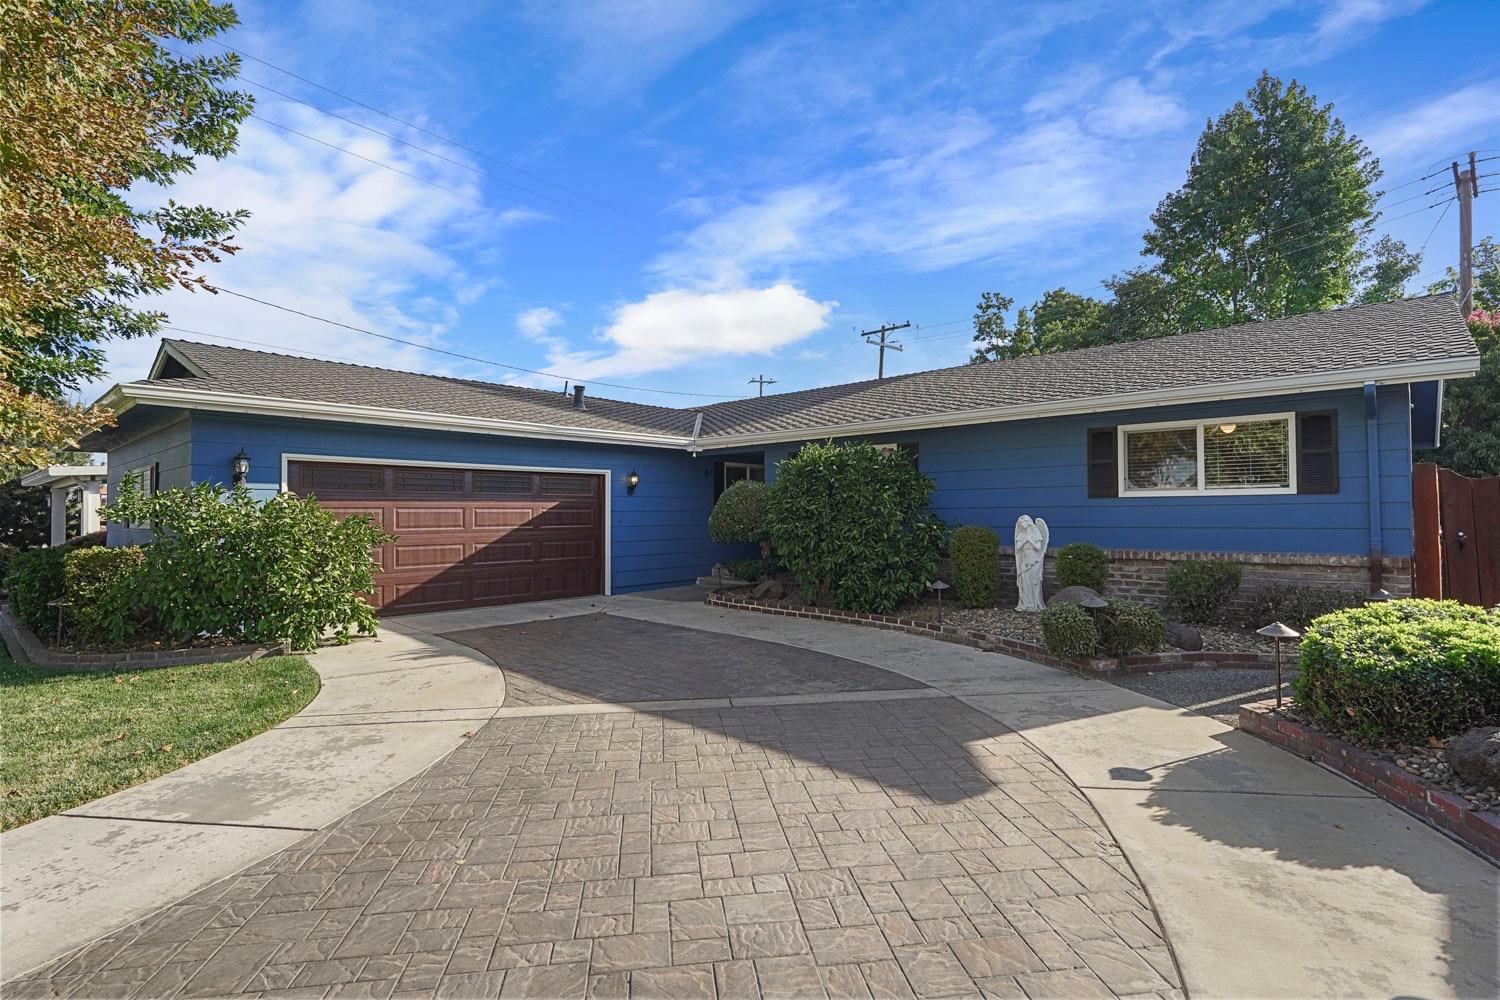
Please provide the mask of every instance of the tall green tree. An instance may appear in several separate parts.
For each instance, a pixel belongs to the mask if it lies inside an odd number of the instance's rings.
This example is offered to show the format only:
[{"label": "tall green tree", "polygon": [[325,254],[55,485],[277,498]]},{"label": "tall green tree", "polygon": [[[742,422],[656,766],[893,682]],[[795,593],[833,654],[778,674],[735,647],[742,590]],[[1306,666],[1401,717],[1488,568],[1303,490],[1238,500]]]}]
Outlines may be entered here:
[{"label": "tall green tree", "polygon": [[1408,251],[1404,243],[1389,236],[1383,236],[1370,248],[1368,256],[1359,273],[1361,288],[1356,299],[1357,304],[1367,304],[1397,300],[1405,296],[1407,283],[1421,270],[1422,254]]},{"label": "tall green tree", "polygon": [[1107,327],[1112,342],[1141,340],[1187,332],[1181,291],[1159,268],[1138,268],[1117,275],[1103,282],[1111,294]]},{"label": "tall green tree", "polygon": [[[1493,237],[1484,237],[1474,249],[1474,310],[1466,320],[1481,352],[1480,371],[1471,378],[1448,381],[1445,386],[1441,448],[1418,453],[1418,460],[1435,462],[1470,477],[1500,476],[1500,247]],[[1458,276],[1451,267],[1443,279],[1429,287],[1428,292],[1457,294]]]},{"label": "tall green tree", "polygon": [[1005,359],[1038,353],[1038,347],[1028,312],[1023,308],[1018,313],[1013,327],[1006,316],[1015,303],[1011,297],[992,292],[983,292],[973,317],[974,330],[972,363]]},{"label": "tall green tree", "polygon": [[1193,155],[1185,185],[1165,197],[1153,214],[1144,252],[1159,258],[1161,270],[1183,293],[1185,326],[1194,330],[1327,309],[1350,301],[1357,285],[1362,239],[1368,234],[1375,212],[1374,182],[1382,175],[1379,163],[1360,139],[1348,133],[1330,105],[1322,104],[1295,80],[1288,84],[1265,71],[1244,98],[1205,128]]},{"label": "tall green tree", "polygon": [[1045,293],[1030,309],[1030,317],[1040,352],[1047,353],[1090,346],[1107,341],[1110,318],[1108,304],[1100,300],[1070,292],[1063,288],[1056,288]]},{"label": "tall green tree", "polygon": [[202,288],[201,268],[235,249],[229,240],[245,213],[165,201],[143,206],[142,187],[167,187],[194,167],[196,156],[223,157],[234,151],[239,125],[251,108],[251,98],[224,85],[238,73],[234,54],[176,56],[164,42],[201,43],[237,23],[232,6],[207,0],[3,0],[0,4],[0,227],[0,418],[0,465],[37,461],[108,419],[108,414],[67,405],[66,395],[102,373],[104,342],[154,334],[166,315],[136,307],[138,298],[173,287]]}]

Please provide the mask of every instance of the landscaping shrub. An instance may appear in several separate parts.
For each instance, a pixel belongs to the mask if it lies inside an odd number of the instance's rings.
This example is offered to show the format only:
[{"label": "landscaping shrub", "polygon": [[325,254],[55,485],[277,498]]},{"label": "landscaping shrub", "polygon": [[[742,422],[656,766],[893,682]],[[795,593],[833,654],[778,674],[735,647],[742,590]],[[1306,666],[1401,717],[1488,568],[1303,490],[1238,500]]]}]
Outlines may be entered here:
[{"label": "landscaping shrub", "polygon": [[17,546],[7,543],[0,542],[0,592],[3,592],[10,562],[19,550]]},{"label": "landscaping shrub", "polygon": [[56,608],[49,607],[48,603],[64,596],[63,550],[59,548],[33,548],[18,552],[11,558],[6,578],[6,589],[10,606],[21,621],[40,635],[55,635],[58,617]]},{"label": "landscaping shrub", "polygon": [[219,633],[253,643],[289,640],[295,649],[311,648],[330,630],[336,642],[347,642],[352,632],[374,633],[376,622],[371,606],[359,595],[372,589],[374,570],[371,548],[387,539],[366,514],[339,518],[312,499],[282,493],[262,503],[245,491],[205,483],[188,490],[171,488],[144,498],[127,483],[110,511],[110,519],[154,525],[157,540],[146,547],[140,594],[168,635],[184,640],[200,632]]},{"label": "landscaping shrub", "polygon": [[1165,584],[1171,610],[1185,622],[1205,623],[1217,621],[1230,600],[1238,589],[1242,579],[1242,566],[1227,560],[1209,560],[1178,562],[1168,571]]},{"label": "landscaping shrub", "polygon": [[1041,623],[1045,647],[1052,655],[1064,658],[1084,658],[1093,656],[1097,652],[1100,639],[1099,631],[1092,616],[1080,605],[1069,602],[1058,602],[1046,608],[1041,615]]},{"label": "landscaping shrub", "polygon": [[109,548],[100,546],[64,550],[63,565],[65,592],[73,603],[67,610],[68,626],[64,634],[82,643],[103,644],[120,643],[135,637],[140,630],[145,615],[140,597],[145,559],[144,551],[138,546]]},{"label": "landscaping shrub", "polygon": [[1292,682],[1296,703],[1326,729],[1377,742],[1417,741],[1454,735],[1475,727],[1500,724],[1500,610],[1479,608],[1450,601],[1407,599],[1372,604],[1323,616],[1311,623],[1301,644],[1301,672]]},{"label": "landscaping shrub", "polygon": [[725,562],[724,567],[727,575],[737,579],[753,583],[772,576],[777,570],[773,559],[762,557],[756,557]]},{"label": "landscaping shrub", "polygon": [[721,544],[762,543],[766,537],[765,512],[766,484],[742,479],[730,485],[716,502],[709,518],[709,534],[712,540]]},{"label": "landscaping shrub", "polygon": [[994,604],[998,582],[999,560],[999,537],[993,530],[983,526],[967,525],[958,528],[953,532],[948,544],[952,583],[961,606],[971,608],[988,607]]},{"label": "landscaping shrub", "polygon": [[1109,558],[1102,548],[1088,543],[1076,542],[1065,545],[1058,549],[1056,559],[1056,571],[1059,583],[1064,587],[1083,586],[1100,593],[1104,591],[1107,583],[1109,566]]},{"label": "landscaping shrub", "polygon": [[1357,591],[1333,588],[1304,586],[1282,583],[1274,583],[1255,593],[1252,607],[1244,614],[1243,623],[1246,628],[1257,629],[1277,620],[1300,631],[1305,629],[1315,619],[1340,610],[1363,606],[1367,596]]},{"label": "landscaping shrub", "polygon": [[890,613],[903,603],[921,595],[935,575],[945,527],[924,511],[934,484],[901,453],[879,450],[868,444],[808,444],[795,456],[780,462],[776,482],[766,489],[765,522],[776,555],[807,593],[846,609],[874,613]]},{"label": "landscaping shrub", "polygon": [[1132,601],[1116,600],[1100,611],[1097,620],[1100,649],[1112,656],[1119,657],[1139,653],[1155,652],[1165,639],[1166,623],[1162,615],[1150,606]]}]

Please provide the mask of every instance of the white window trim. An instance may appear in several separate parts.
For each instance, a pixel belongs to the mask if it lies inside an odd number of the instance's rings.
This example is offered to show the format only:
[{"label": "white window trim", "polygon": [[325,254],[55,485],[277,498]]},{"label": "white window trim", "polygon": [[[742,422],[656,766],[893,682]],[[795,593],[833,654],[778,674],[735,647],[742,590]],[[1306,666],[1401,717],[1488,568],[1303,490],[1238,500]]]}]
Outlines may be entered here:
[{"label": "white window trim", "polygon": [[[1272,413],[1221,416],[1197,419],[1123,425],[1117,427],[1117,460],[1118,492],[1121,497],[1240,496],[1263,495],[1288,495],[1297,493],[1297,423],[1295,410]],[[1287,423],[1288,461],[1288,487],[1255,486],[1210,488],[1206,486],[1204,436],[1203,429],[1206,425],[1226,423],[1243,423],[1282,420]],[[1197,487],[1193,488],[1139,489],[1128,486],[1127,437],[1130,432],[1173,430],[1193,427],[1196,431]]]}]

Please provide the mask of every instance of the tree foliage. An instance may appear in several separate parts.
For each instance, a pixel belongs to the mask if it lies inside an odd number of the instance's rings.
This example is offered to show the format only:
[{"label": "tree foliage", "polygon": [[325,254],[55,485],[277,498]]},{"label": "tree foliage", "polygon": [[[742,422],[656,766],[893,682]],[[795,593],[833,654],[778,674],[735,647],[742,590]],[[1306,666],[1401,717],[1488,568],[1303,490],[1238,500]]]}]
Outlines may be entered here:
[{"label": "tree foliage", "polygon": [[221,158],[234,150],[238,126],[251,108],[250,96],[221,86],[238,72],[234,54],[177,56],[163,42],[200,43],[237,23],[232,6],[210,0],[11,0],[0,5],[0,229],[0,426],[0,464],[34,463],[109,420],[108,413],[68,405],[67,394],[102,374],[102,342],[153,334],[166,316],[131,305],[138,297],[176,287],[205,288],[199,268],[234,250],[228,239],[245,214],[166,202],[142,207],[142,186],[168,187],[201,156]]},{"label": "tree foliage", "polygon": [[[1469,329],[1481,351],[1481,368],[1473,378],[1450,380],[1445,383],[1441,448],[1420,453],[1417,460],[1435,462],[1470,477],[1500,476],[1500,246],[1493,237],[1484,237],[1474,249],[1474,311],[1468,318]],[[1427,290],[1432,293],[1457,293],[1458,276],[1451,267],[1445,277]]]}]

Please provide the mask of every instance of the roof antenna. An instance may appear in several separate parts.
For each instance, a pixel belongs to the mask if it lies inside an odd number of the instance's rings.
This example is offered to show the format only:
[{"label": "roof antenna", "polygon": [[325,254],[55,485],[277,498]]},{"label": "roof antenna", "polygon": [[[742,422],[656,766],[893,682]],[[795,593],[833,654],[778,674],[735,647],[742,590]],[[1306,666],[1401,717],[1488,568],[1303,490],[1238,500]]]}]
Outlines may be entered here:
[{"label": "roof antenna", "polygon": [[564,387],[561,393],[566,397],[569,393],[569,388],[570,384],[568,380],[565,380]]}]

